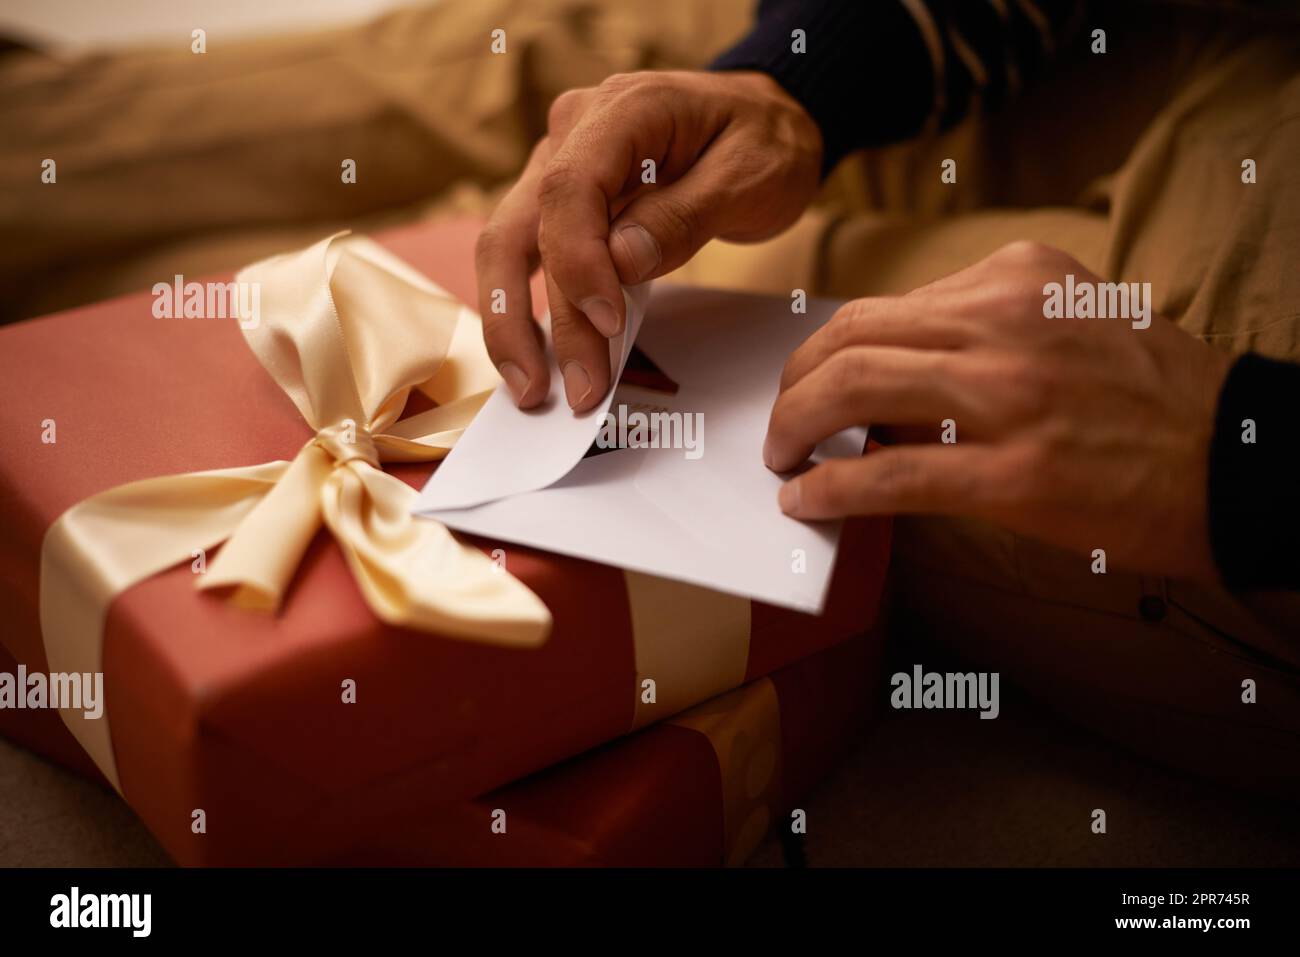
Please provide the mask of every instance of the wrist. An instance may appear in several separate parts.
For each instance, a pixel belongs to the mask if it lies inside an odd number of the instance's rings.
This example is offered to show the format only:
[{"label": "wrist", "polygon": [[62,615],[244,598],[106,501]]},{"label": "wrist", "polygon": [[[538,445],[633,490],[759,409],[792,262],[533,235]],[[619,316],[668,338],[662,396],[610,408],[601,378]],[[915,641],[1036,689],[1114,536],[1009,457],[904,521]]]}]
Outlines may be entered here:
[{"label": "wrist", "polygon": [[773,76],[760,70],[728,70],[714,74],[747,103],[757,106],[775,125],[776,137],[801,154],[811,165],[815,178],[819,178],[824,156],[825,145],[821,129],[804,105]]}]

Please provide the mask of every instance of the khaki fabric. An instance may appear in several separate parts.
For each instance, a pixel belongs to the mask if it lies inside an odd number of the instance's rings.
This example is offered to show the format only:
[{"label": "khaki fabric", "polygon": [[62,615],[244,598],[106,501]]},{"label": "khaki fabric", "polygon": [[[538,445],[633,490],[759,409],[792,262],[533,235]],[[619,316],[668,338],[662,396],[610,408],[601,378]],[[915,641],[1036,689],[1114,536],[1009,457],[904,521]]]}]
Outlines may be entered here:
[{"label": "khaki fabric", "polygon": [[[177,270],[194,273],[230,268],[345,225],[371,229],[439,210],[453,199],[486,212],[493,197],[473,195],[503,185],[517,172],[545,127],[546,111],[558,93],[627,70],[697,66],[743,33],[749,21],[750,0],[658,0],[650,4],[593,0],[447,0],[434,5],[398,10],[371,23],[307,36],[232,42],[210,33],[203,55],[188,47],[83,56],[67,62],[37,53],[10,52],[0,60],[0,322],[143,287]],[[492,30],[505,29],[506,53],[491,52]],[[342,183],[343,160],[356,160],[356,184]],[[56,161],[56,184],[41,182],[43,160]]]},{"label": "khaki fabric", "polygon": [[[746,29],[752,0],[519,0],[447,0],[437,6],[399,11],[367,25],[315,35],[226,44],[210,35],[207,54],[155,49],[61,61],[33,52],[0,55],[0,319],[14,319],[148,286],[161,278],[229,269],[346,226],[366,230],[454,210],[485,212],[521,166],[557,93],[627,69],[699,66]],[[1107,278],[1152,282],[1158,310],[1219,347],[1300,359],[1300,183],[1300,56],[1294,36],[1279,28],[1262,36],[1215,14],[1161,12],[1110,28],[1108,53],[1064,55],[1049,79],[1001,112],[940,136],[850,159],[832,177],[819,204],[781,237],[751,247],[711,243],[673,279],[787,295],[793,288],[838,297],[900,293],[976,261],[1012,239],[1032,238],[1061,247]],[[902,518],[896,528],[895,581],[900,613],[981,668],[997,670],[1066,714],[1150,756],[1252,787],[1294,792],[1300,772],[1300,621],[1293,596],[1245,596],[1127,573],[1091,574],[1088,560],[973,522]],[[958,184],[940,184],[939,163],[949,157],[958,162]],[[507,54],[490,53],[490,31],[507,29]],[[39,181],[44,158],[57,160],[57,185]],[[1258,705],[1240,702],[1244,679],[1258,682]],[[341,183],[340,163],[357,160],[357,184]],[[1241,183],[1242,160],[1256,160],[1258,183]],[[845,91],[869,105],[885,91]]]}]

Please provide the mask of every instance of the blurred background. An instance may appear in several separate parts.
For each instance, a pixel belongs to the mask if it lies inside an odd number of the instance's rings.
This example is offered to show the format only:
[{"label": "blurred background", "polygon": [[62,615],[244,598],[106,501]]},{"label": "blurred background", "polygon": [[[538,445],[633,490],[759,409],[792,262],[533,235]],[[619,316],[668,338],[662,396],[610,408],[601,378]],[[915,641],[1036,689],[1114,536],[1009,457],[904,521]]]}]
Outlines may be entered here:
[{"label": "blurred background", "polygon": [[24,38],[65,53],[153,44],[165,45],[177,37],[187,37],[196,26],[233,38],[244,38],[335,26],[358,22],[400,6],[430,5],[440,0],[236,0],[213,3],[202,0],[9,0],[0,7],[0,34]]}]

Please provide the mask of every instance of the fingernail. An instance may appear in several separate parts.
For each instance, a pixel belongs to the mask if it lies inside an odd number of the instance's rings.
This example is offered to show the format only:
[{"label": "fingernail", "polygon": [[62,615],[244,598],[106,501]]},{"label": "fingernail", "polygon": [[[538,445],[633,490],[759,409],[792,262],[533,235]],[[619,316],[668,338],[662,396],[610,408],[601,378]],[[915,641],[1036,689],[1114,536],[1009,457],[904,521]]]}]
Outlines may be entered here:
[{"label": "fingernail", "polygon": [[621,328],[621,322],[615,308],[608,300],[598,297],[590,297],[578,305],[581,310],[601,334],[608,338],[617,335]]},{"label": "fingernail", "polygon": [[765,438],[762,455],[765,466],[772,470],[773,466],[773,452],[771,438]]},{"label": "fingernail", "polygon": [[521,403],[531,384],[531,379],[516,363],[507,361],[498,366],[498,371],[510,390],[517,404]]},{"label": "fingernail", "polygon": [[566,398],[571,408],[575,408],[585,400],[591,391],[591,384],[589,376],[583,367],[575,360],[570,360],[563,365],[562,372],[565,388]]},{"label": "fingernail", "polygon": [[801,504],[801,482],[798,477],[785,483],[781,488],[779,494],[779,505],[785,514],[795,515],[799,512]]},{"label": "fingernail", "polygon": [[632,224],[620,228],[614,238],[621,243],[628,258],[631,262],[635,271],[635,279],[639,281],[650,275],[660,264],[662,255],[659,245],[646,229],[639,225]]}]

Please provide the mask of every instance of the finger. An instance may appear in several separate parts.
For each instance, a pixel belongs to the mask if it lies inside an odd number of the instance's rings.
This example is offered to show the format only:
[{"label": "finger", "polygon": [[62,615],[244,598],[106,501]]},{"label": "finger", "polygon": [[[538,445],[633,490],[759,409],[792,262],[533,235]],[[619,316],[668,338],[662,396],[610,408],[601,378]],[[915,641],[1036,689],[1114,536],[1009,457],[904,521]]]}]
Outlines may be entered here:
[{"label": "finger", "polygon": [[919,350],[957,350],[969,344],[973,337],[968,324],[935,315],[925,302],[899,297],[872,297],[850,301],[839,308],[832,319],[811,335],[788,359],[781,376],[781,389],[789,388],[836,353],[854,346],[904,347]]},{"label": "finger", "polygon": [[565,91],[553,101],[548,111],[547,138],[554,144],[563,144],[576,124],[594,101],[597,90],[590,88],[579,88]]},{"label": "finger", "polygon": [[486,350],[520,408],[530,408],[542,401],[549,391],[549,372],[533,313],[529,277],[538,266],[539,254],[536,240],[539,215],[535,199],[536,183],[547,149],[540,143],[521,179],[503,199],[476,242],[475,257],[479,304]]},{"label": "finger", "polygon": [[[597,89],[586,88],[567,91],[553,102],[549,115],[547,141],[552,144],[561,144],[566,141],[574,126],[596,99]],[[619,195],[609,201],[610,218],[616,218],[627,205],[639,194],[641,190],[625,188]]]},{"label": "finger", "polygon": [[901,513],[982,516],[986,513],[988,491],[998,483],[995,454],[986,446],[925,445],[896,447],[873,451],[860,458],[829,460],[786,482],[779,494],[780,509],[792,517],[809,520],[837,518],[852,515],[897,514]]},{"label": "finger", "polygon": [[548,272],[546,279],[551,318],[551,330],[557,362],[563,377],[566,400],[574,412],[584,412],[597,405],[610,386],[609,343],[564,296]]},{"label": "finger", "polygon": [[[736,213],[736,198],[732,183],[728,181],[726,164],[715,149],[709,148],[681,178],[669,184],[640,194],[617,216],[610,229],[609,250],[621,281],[631,284],[657,278],[683,265],[708,241],[729,231],[732,221],[742,219]],[[747,196],[745,202],[752,204],[755,197]]]},{"label": "finger", "polygon": [[633,106],[617,96],[588,107],[554,155],[539,185],[543,258],[555,283],[601,333],[609,338],[621,331],[626,318],[619,277],[609,250],[611,204],[623,191],[630,175],[643,157],[662,161],[665,148],[672,143],[673,127],[670,109],[649,97]]},{"label": "finger", "polygon": [[953,416],[968,422],[974,418],[959,402],[949,385],[953,375],[948,357],[940,353],[879,347],[854,347],[837,353],[778,397],[771,414],[763,452],[765,465],[776,471],[788,471],[807,459],[819,442],[849,427],[881,423],[893,425],[931,425]]}]

